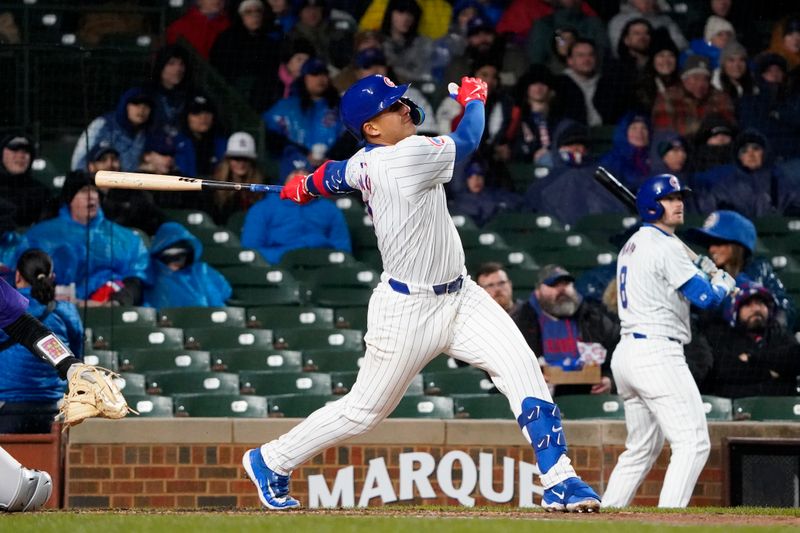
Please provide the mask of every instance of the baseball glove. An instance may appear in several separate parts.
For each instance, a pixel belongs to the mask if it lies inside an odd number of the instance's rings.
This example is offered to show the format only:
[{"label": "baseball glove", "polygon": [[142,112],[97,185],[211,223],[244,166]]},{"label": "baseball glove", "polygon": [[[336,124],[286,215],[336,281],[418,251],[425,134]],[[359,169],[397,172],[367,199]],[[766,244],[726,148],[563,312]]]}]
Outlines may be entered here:
[{"label": "baseball glove", "polygon": [[124,418],[129,412],[138,413],[130,408],[114,381],[119,376],[113,372],[104,368],[86,364],[76,364],[68,380],[68,389],[62,401],[60,413],[64,421],[64,429],[79,424],[86,418],[97,417],[116,419]]}]

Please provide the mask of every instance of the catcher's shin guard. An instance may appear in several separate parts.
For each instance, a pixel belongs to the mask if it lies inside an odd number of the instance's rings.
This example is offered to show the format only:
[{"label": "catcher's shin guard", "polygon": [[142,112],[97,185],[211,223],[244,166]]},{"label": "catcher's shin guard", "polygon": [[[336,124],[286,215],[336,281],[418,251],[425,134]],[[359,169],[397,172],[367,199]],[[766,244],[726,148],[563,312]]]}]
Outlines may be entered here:
[{"label": "catcher's shin guard", "polygon": [[42,507],[49,499],[52,493],[52,482],[49,473],[25,468],[4,450],[0,447],[0,511],[13,512],[35,511]]}]

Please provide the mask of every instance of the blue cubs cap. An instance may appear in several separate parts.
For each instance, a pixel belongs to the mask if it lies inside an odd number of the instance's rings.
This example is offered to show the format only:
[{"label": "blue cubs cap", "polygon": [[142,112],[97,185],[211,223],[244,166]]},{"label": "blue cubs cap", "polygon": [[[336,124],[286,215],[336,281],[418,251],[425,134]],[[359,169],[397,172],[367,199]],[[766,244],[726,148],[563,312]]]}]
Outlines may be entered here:
[{"label": "blue cubs cap", "polygon": [[325,62],[320,59],[315,57],[311,57],[305,61],[301,69],[301,75],[303,76],[307,75],[322,74],[328,74],[328,68]]}]

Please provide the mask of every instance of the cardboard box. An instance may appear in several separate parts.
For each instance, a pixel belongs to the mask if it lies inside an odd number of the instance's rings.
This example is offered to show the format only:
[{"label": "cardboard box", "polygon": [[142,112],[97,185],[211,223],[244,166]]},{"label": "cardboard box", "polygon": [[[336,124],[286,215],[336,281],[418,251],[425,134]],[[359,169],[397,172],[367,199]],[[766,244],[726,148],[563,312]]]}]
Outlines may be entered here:
[{"label": "cardboard box", "polygon": [[595,384],[601,382],[601,375],[600,366],[596,365],[585,365],[579,370],[567,371],[558,366],[544,366],[542,370],[548,383],[555,385],[572,384]]}]

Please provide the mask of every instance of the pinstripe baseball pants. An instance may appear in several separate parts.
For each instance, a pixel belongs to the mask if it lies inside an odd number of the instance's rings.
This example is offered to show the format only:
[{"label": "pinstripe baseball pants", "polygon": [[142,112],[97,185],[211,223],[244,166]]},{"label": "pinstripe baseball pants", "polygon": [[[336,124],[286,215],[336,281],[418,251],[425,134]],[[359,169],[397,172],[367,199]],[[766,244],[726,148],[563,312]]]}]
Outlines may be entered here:
[{"label": "pinstripe baseball pants", "polygon": [[[553,402],[536,359],[517,327],[505,311],[475,282],[467,276],[460,291],[437,296],[430,291],[413,291],[409,296],[395,292],[384,280],[375,290],[369,304],[365,359],[352,390],[344,397],[319,409],[283,436],[262,446],[262,455],[269,468],[284,475],[323,450],[347,438],[364,433],[375,426],[395,409],[413,378],[438,354],[444,353],[488,372],[497,388],[507,397],[515,418],[520,415],[522,400],[527,397],[534,397]],[[552,485],[576,474],[567,457],[563,457],[547,474],[547,484]]]},{"label": "pinstripe baseball pants", "polygon": [[687,365],[681,344],[664,338],[640,339],[623,336],[613,355],[611,366],[619,394],[623,397],[627,430],[626,449],[619,457],[602,499],[603,507],[623,507],[629,505],[638,489],[660,453],[665,439],[670,443],[671,455],[659,499],[659,507],[687,507],[696,482],[708,458],[710,447],[708,429],[701,396]]}]

